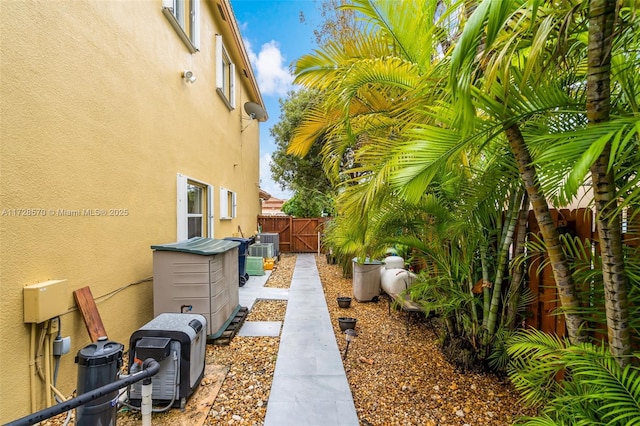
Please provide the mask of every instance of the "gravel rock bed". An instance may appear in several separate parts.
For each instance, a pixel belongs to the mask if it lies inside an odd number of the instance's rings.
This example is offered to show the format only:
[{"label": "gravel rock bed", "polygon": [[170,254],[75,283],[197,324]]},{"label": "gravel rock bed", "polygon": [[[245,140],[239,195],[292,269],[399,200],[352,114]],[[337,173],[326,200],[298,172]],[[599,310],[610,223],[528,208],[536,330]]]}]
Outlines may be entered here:
[{"label": "gravel rock bed", "polygon": [[265,287],[272,288],[290,288],[291,279],[295,265],[296,255],[288,253],[282,253],[279,260],[275,264],[271,275],[265,285]]},{"label": "gravel rock bed", "polygon": [[519,416],[525,414],[518,401],[519,396],[510,385],[492,375],[459,372],[444,359],[437,344],[437,337],[424,318],[416,318],[412,314],[408,335],[406,329],[406,313],[392,309],[390,314],[387,299],[382,297],[376,302],[360,303],[353,299],[349,308],[339,308],[336,296],[352,296],[352,278],[343,278],[338,265],[328,265],[324,256],[317,256],[316,261],[323,286],[338,345],[344,355],[346,340],[338,325],[338,317],[352,317],[357,319],[355,330],[359,335],[350,343],[347,358],[343,362],[361,425],[424,425],[428,426],[471,425],[510,425]]},{"label": "gravel rock bed", "polygon": [[256,300],[252,309],[247,316],[245,321],[284,321],[287,305],[287,300]]}]

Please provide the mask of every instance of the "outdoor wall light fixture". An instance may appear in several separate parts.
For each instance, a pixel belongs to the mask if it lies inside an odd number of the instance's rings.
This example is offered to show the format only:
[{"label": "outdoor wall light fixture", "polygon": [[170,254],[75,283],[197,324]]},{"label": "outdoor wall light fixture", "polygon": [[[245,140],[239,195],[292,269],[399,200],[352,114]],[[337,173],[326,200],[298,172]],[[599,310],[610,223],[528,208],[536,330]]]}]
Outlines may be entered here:
[{"label": "outdoor wall light fixture", "polygon": [[184,70],[182,74],[182,78],[188,83],[194,83],[196,80],[196,78],[193,72],[189,70]]}]

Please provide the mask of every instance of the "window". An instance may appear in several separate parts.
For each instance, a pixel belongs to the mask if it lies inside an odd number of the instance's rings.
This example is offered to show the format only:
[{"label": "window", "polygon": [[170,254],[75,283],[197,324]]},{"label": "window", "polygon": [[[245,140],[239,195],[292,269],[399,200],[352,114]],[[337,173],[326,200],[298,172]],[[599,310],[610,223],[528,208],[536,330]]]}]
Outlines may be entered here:
[{"label": "window", "polygon": [[236,105],[235,98],[235,67],[222,42],[222,35],[216,35],[216,87],[219,94],[225,102],[229,109],[235,109]]},{"label": "window", "polygon": [[197,237],[213,237],[213,189],[211,185],[191,179],[178,173],[177,178],[177,240],[180,241],[190,238]]},{"label": "window", "polygon": [[220,188],[220,219],[231,219],[236,217],[236,193],[225,188]]},{"label": "window", "polygon": [[188,181],[187,184],[187,222],[188,238],[201,237],[206,235],[205,222],[203,218],[206,208],[204,201],[204,195],[206,195],[206,188],[198,184],[192,183]]},{"label": "window", "polygon": [[200,7],[200,0],[162,0],[162,8],[163,12],[191,53],[197,52],[200,46],[199,35]]}]

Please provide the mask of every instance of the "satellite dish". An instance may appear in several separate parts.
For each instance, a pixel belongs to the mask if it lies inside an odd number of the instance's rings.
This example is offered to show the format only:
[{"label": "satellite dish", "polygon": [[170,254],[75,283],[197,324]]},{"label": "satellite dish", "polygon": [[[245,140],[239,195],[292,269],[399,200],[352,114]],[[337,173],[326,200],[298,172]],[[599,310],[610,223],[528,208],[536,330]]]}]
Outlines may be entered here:
[{"label": "satellite dish", "polygon": [[253,102],[246,102],[244,105],[244,109],[247,114],[252,118],[250,119],[256,119],[261,122],[265,121],[267,117],[267,113],[266,113],[265,109],[258,104]]}]

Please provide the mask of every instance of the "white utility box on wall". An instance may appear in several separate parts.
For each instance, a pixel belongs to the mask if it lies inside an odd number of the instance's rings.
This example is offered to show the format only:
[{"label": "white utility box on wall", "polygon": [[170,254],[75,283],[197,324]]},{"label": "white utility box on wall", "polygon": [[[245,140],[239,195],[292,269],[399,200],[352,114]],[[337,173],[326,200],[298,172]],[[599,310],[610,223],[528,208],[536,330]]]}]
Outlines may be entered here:
[{"label": "white utility box on wall", "polygon": [[48,281],[26,286],[23,288],[24,312],[24,323],[41,323],[63,314],[68,310],[68,288],[66,280],[50,280]]}]

